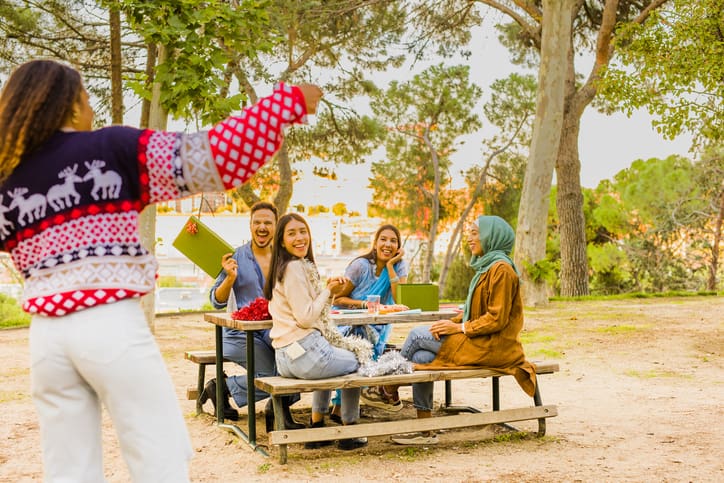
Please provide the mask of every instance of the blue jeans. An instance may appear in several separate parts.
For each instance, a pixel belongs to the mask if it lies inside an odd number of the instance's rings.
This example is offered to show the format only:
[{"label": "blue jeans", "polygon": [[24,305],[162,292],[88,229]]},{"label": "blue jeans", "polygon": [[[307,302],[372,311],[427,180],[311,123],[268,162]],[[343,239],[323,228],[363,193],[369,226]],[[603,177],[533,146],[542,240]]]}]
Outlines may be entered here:
[{"label": "blue jeans", "polygon": [[[425,364],[432,362],[439,351],[445,337],[443,336],[440,340],[436,340],[430,331],[428,326],[418,326],[411,330],[406,339],[401,350],[402,356],[414,363]],[[431,411],[433,406],[433,396],[434,382],[426,382],[424,383],[413,383],[413,402],[416,409],[420,410]]]},{"label": "blue jeans", "polygon": [[[377,360],[383,353],[392,331],[392,324],[376,324],[374,325],[369,325],[377,334],[378,338],[377,342],[373,345],[373,360]],[[343,336],[356,335],[364,339],[369,340],[364,326],[338,326],[337,328]],[[341,399],[341,390],[337,390],[331,402],[335,406],[340,405]]]},{"label": "blue jeans", "polygon": [[[303,379],[323,379],[348,374],[357,371],[359,364],[354,354],[350,351],[333,346],[316,330],[297,342],[304,349],[304,353],[293,360],[287,352],[290,346],[279,348],[276,352],[277,370],[281,376]],[[357,421],[359,417],[359,404],[360,388],[350,388],[342,390],[342,419],[344,423],[352,423]],[[313,392],[312,409],[314,413],[328,413],[331,391],[325,390]]]},{"label": "blue jeans", "polygon": [[[269,330],[254,331],[254,365],[256,378],[277,375],[275,361],[275,352],[269,336]],[[247,356],[246,352],[247,340],[246,332],[238,331],[238,333],[230,334],[224,334],[223,341],[223,353],[225,357],[247,369]],[[228,388],[237,406],[241,408],[247,405],[249,401],[246,375],[241,376],[229,376],[226,381]],[[254,401],[259,401],[269,397],[268,393],[255,388]],[[289,404],[292,404],[300,399],[299,394],[289,395]]]}]

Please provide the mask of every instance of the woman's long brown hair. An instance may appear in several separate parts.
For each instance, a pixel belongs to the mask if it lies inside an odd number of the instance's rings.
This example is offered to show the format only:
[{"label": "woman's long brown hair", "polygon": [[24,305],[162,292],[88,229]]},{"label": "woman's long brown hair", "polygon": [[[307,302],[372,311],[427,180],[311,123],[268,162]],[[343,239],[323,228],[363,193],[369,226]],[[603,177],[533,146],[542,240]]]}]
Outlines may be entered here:
[{"label": "woman's long brown hair", "polygon": [[272,258],[270,264],[270,271],[264,289],[264,295],[267,300],[271,300],[276,283],[283,281],[284,273],[289,262],[299,259],[288,252],[283,246],[284,232],[287,224],[291,221],[297,221],[303,223],[306,227],[309,234],[310,244],[305,258],[315,263],[312,247],[311,231],[307,222],[302,216],[295,213],[287,213],[280,218],[278,222],[273,243],[272,254]]},{"label": "woman's long brown hair", "polygon": [[0,94],[0,183],[6,180],[12,173],[25,155],[30,153],[45,143],[51,135],[60,129],[71,115],[74,103],[79,98],[82,87],[81,75],[72,68],[51,60],[34,60],[21,65],[14,70]]},{"label": "woman's long brown hair", "polygon": [[372,263],[376,263],[377,255],[376,244],[382,232],[386,230],[389,230],[394,232],[398,240],[397,245],[397,251],[401,248],[402,241],[401,236],[399,229],[395,226],[391,224],[385,224],[380,226],[376,232],[373,241],[371,249],[366,253],[355,258],[355,260],[358,258],[362,258],[370,260]]}]

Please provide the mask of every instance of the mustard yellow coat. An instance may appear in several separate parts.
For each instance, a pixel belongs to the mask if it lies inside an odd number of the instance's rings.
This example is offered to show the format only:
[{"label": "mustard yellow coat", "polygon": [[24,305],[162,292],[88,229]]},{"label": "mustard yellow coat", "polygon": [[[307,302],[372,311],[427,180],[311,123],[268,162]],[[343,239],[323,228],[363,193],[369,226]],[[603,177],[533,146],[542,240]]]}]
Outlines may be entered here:
[{"label": "mustard yellow coat", "polygon": [[[520,337],[524,321],[519,278],[511,266],[502,261],[495,264],[481,276],[473,292],[470,310],[470,320],[465,323],[465,333],[446,336],[436,357],[430,364],[416,364],[415,369],[441,369],[483,367],[514,376],[521,387],[528,395],[533,396],[536,385],[535,366],[526,361]],[[462,318],[462,313],[450,320],[460,322]]]}]

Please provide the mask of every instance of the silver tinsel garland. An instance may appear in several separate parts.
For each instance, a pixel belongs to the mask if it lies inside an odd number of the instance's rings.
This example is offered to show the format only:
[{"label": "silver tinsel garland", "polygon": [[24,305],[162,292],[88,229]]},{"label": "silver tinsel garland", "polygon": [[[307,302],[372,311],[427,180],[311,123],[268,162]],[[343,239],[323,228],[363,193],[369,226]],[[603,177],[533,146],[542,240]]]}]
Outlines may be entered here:
[{"label": "silver tinsel garland", "polygon": [[[372,344],[368,341],[357,336],[342,336],[336,325],[329,317],[330,304],[326,303],[320,316],[319,323],[319,327],[320,331],[327,341],[333,346],[348,350],[354,353],[361,366],[371,360],[373,353]],[[305,271],[308,280],[316,290],[316,294],[319,294],[324,288],[316,266],[309,260],[303,259]]]},{"label": "silver tinsel garland", "polygon": [[369,362],[362,364],[358,371],[360,375],[368,377],[397,374],[409,374],[414,372],[412,362],[404,358],[399,351],[394,350],[385,353],[375,361],[370,360]]}]

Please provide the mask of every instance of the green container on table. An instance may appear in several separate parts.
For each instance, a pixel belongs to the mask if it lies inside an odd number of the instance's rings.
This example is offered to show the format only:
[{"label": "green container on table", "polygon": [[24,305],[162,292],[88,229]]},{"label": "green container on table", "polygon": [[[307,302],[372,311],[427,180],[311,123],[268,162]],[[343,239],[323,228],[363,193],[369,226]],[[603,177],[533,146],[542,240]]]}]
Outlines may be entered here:
[{"label": "green container on table", "polygon": [[412,309],[420,309],[424,311],[439,311],[439,290],[437,285],[429,283],[421,284],[397,284],[396,303],[405,305]]}]

